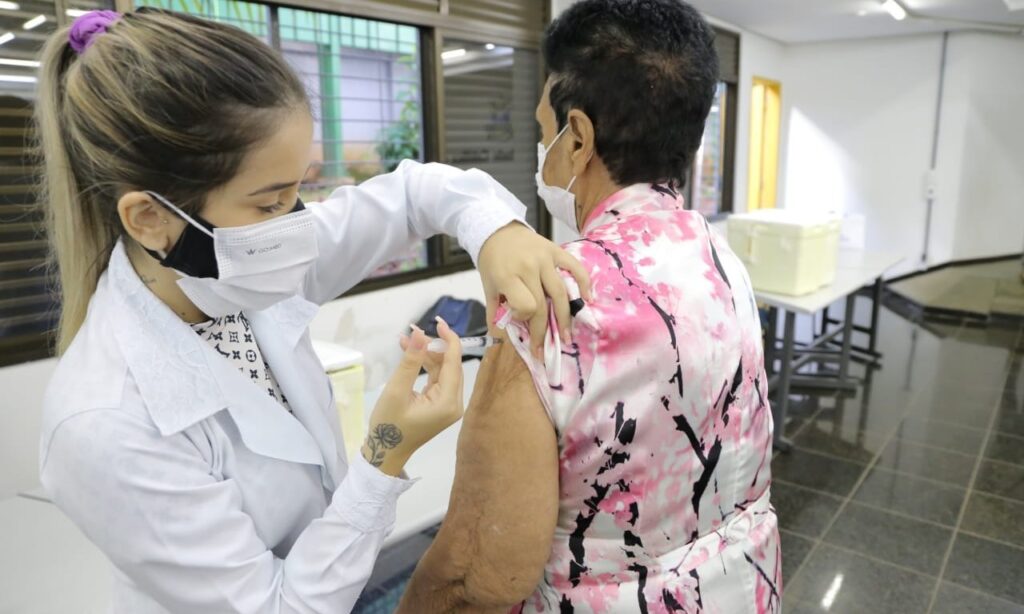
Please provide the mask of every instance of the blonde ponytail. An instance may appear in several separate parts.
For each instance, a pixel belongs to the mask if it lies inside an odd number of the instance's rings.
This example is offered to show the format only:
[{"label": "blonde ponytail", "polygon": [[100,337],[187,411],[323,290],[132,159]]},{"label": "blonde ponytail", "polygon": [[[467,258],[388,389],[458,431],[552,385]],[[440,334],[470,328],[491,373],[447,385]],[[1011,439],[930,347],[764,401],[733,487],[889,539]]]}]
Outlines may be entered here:
[{"label": "blonde ponytail", "polygon": [[62,126],[63,112],[64,79],[68,65],[74,58],[65,30],[54,35],[47,43],[42,52],[35,122],[44,169],[39,188],[40,203],[44,209],[50,252],[49,266],[52,276],[57,279],[61,311],[56,340],[57,355],[64,352],[84,321],[89,301],[95,291],[100,275],[106,267],[110,252],[119,234],[117,227],[96,215],[106,203],[90,202],[90,192],[80,190],[73,173]]},{"label": "blonde ponytail", "polygon": [[35,120],[43,171],[40,183],[40,203],[44,209],[50,248],[50,265],[58,283],[62,309],[56,347],[58,355],[66,350],[86,318],[88,306],[123,229],[117,210],[117,200],[129,190],[156,190],[191,213],[199,210],[209,193],[234,177],[248,151],[271,134],[278,113],[309,105],[302,84],[283,58],[260,40],[236,28],[186,15],[151,9],[143,9],[123,15],[79,55],[68,42],[69,27],[53,34],[42,52]]}]

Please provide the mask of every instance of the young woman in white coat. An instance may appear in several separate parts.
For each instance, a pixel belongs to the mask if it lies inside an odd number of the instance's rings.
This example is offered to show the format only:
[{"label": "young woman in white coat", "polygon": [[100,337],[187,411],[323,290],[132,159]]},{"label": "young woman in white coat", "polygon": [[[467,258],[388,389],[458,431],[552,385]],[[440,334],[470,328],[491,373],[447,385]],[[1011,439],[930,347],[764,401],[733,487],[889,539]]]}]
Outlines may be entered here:
[{"label": "young woman in white coat", "polygon": [[521,224],[524,206],[485,173],[404,161],[395,172],[335,192],[323,202],[304,206],[297,193],[309,163],[313,125],[303,86],[280,56],[262,42],[238,29],[182,15],[142,9],[134,13],[90,12],[50,39],[42,59],[37,119],[45,161],[44,202],[63,300],[57,352],[62,356],[45,401],[41,457],[41,481],[56,503],[111,560],[115,568],[114,612],[344,613],[350,610],[369,576],[383,539],[394,524],[396,500],[412,484],[401,476],[403,465],[416,449],[462,416],[462,377],[457,338],[443,322],[438,328],[451,346],[424,392],[413,392],[413,383],[426,357],[422,332],[407,340],[403,360],[371,416],[370,433],[360,453],[348,464],[329,385],[312,348],[307,326],[319,305],[341,294],[414,242],[440,232],[456,236],[479,265],[490,302],[503,295],[522,317],[543,326],[547,292],[568,324],[568,304],[556,268],[570,269],[586,282],[577,262]]}]

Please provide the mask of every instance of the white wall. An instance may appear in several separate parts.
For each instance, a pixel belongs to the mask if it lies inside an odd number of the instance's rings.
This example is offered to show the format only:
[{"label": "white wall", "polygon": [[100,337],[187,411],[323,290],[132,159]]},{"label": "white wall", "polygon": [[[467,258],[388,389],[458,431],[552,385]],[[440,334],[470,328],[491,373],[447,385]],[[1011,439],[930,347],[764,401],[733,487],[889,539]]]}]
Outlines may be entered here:
[{"label": "white wall", "polygon": [[916,264],[922,250],[925,215],[923,184],[929,165],[935,102],[937,94],[940,36],[920,37],[791,46],[787,49],[783,90],[789,101],[788,149],[785,170],[787,187],[785,208],[801,210],[828,210],[865,215],[867,248],[901,251],[906,258],[901,270],[909,270]]},{"label": "white wall", "polygon": [[[901,251],[906,260],[893,275],[918,269],[924,245],[926,212],[924,180],[930,161],[939,78],[941,35],[922,36],[789,46],[785,54],[784,96],[788,94],[788,117],[785,207],[806,210],[836,210],[865,216],[868,248]],[[940,129],[936,192],[926,266],[1019,252],[1024,234],[1024,125],[1019,102],[1024,99],[1024,81],[1007,71],[1024,63],[1024,39],[976,32],[950,35]]]},{"label": "white wall", "polygon": [[[966,82],[966,99],[958,193],[952,193],[956,207],[955,234],[952,250],[952,260],[969,259],[1020,252],[1024,240],[1024,115],[1021,110],[1024,98],[1024,38],[988,34],[964,33],[951,36],[949,51],[950,61],[947,79]],[[956,171],[956,155],[951,151],[948,161],[942,158],[944,151],[940,150],[940,167]],[[954,122],[947,121],[944,113],[943,130]],[[947,138],[943,134],[940,144]]]}]

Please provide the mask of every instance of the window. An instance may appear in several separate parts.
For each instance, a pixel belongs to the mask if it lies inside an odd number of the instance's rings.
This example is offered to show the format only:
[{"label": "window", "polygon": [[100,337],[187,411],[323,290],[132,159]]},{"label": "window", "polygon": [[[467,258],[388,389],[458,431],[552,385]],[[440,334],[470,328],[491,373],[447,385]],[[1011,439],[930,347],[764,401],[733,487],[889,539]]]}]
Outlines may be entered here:
[{"label": "window", "polygon": [[716,50],[719,56],[720,68],[719,82],[711,110],[707,118],[701,145],[696,155],[689,182],[689,207],[699,211],[709,218],[733,211],[733,169],[735,154],[735,142],[739,39],[736,34],[716,29]]},{"label": "window", "polygon": [[32,115],[35,99],[37,56],[46,38],[78,10],[107,7],[105,5],[74,2],[58,5],[66,8],[60,14],[54,2],[30,0],[4,3],[0,8],[0,365],[44,357],[48,351],[48,335],[55,325],[59,311],[51,291],[51,284],[46,267],[47,243],[42,231],[42,212],[36,207],[35,184],[37,171],[31,150],[33,138]]},{"label": "window", "polygon": [[536,192],[535,179],[539,134],[534,115],[540,92],[539,56],[537,52],[489,43],[475,43],[462,40],[450,39],[445,41],[442,55],[444,86],[445,151],[443,161],[459,168],[478,168],[492,175],[528,207],[527,221],[535,228],[541,229],[543,222]]},{"label": "window", "polygon": [[[339,186],[355,184],[394,168],[400,160],[445,161],[464,168],[479,167],[493,174],[530,207],[530,223],[540,230],[547,229],[547,217],[538,206],[532,179],[536,166],[536,129],[533,113],[540,87],[538,50],[546,13],[546,0],[365,0],[337,5],[346,15],[303,9],[306,0],[298,0],[290,7],[237,0],[135,0],[140,5],[185,12],[237,26],[279,50],[305,83],[315,115],[314,163],[304,180],[300,194],[309,202],[319,201]],[[51,295],[45,269],[46,245],[33,190],[35,167],[28,154],[35,86],[36,56],[47,35],[85,9],[112,8],[113,0],[72,0],[57,4],[36,0],[19,0],[0,4],[0,190],[0,366],[49,355],[47,337],[60,312]],[[352,291],[364,291],[469,268],[468,257],[446,238],[437,237],[414,246]],[[441,52],[453,46],[466,49],[468,62],[449,71]],[[23,27],[41,14],[45,17],[31,28]],[[55,6],[70,7],[58,15]]]}]

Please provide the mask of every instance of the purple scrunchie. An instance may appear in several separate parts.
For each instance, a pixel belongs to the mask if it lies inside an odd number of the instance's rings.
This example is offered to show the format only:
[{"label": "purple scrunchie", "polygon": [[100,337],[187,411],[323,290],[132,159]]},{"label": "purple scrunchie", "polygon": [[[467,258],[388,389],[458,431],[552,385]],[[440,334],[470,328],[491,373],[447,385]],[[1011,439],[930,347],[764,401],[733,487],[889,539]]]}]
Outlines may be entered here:
[{"label": "purple scrunchie", "polygon": [[86,13],[76,18],[71,27],[69,34],[69,43],[73,50],[80,55],[94,42],[96,38],[107,31],[109,27],[122,16],[119,12],[108,10],[99,10]]}]

